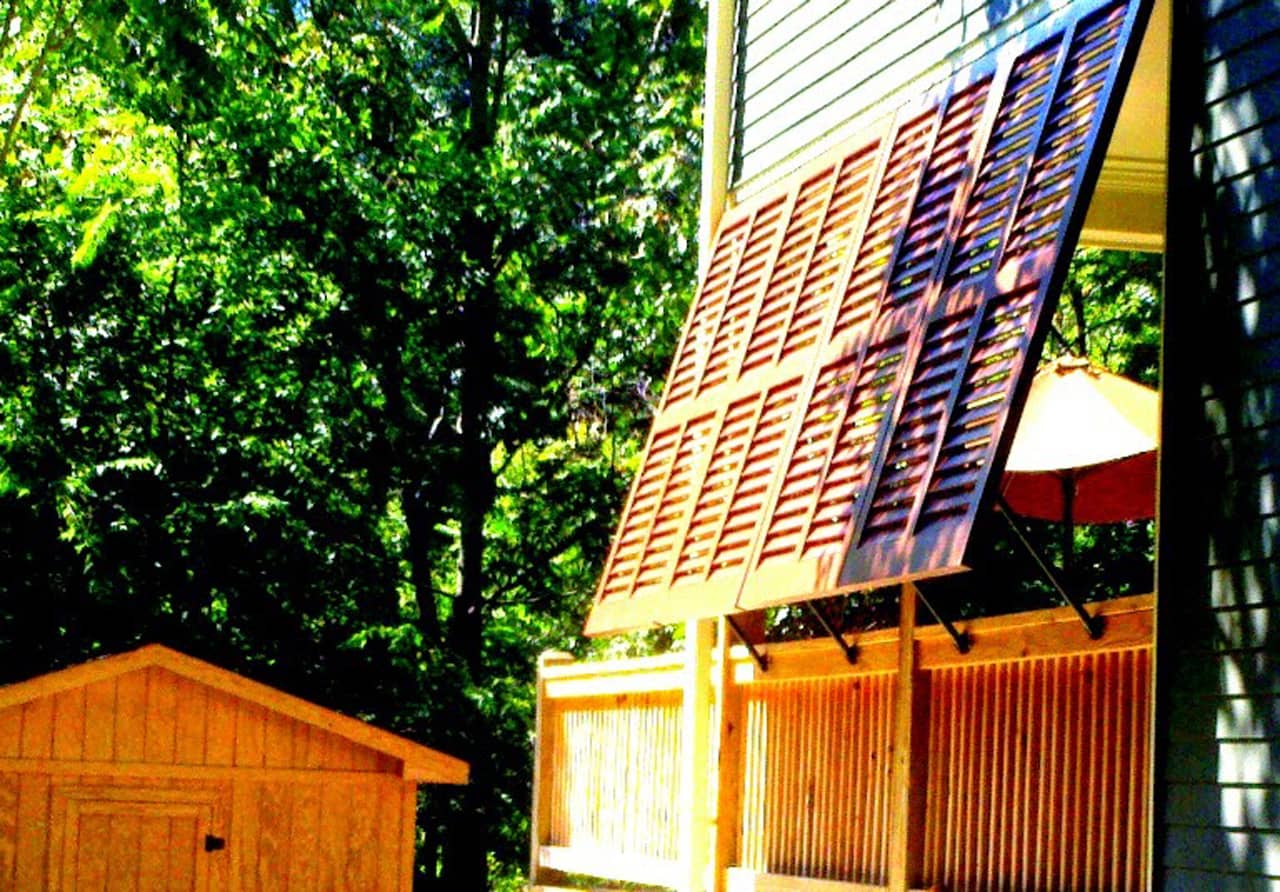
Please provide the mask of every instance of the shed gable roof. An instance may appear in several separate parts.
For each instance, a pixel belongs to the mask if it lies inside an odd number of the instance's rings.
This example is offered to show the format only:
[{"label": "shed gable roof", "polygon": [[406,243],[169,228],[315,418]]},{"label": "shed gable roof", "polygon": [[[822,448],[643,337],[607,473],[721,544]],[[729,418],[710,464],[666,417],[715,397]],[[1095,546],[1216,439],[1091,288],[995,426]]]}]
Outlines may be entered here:
[{"label": "shed gable roof", "polygon": [[600,582],[586,631],[594,634],[723,613],[963,570],[969,535],[992,472],[999,469],[1043,338],[1109,132],[1150,4],[1142,0],[1079,1],[990,64],[959,73],[940,91],[901,109],[883,127],[725,216],[669,375],[665,395]]},{"label": "shed gable roof", "polygon": [[0,712],[68,692],[155,669],[171,673],[179,678],[259,708],[269,714],[306,725],[349,742],[356,747],[403,763],[402,775],[408,780],[442,783],[466,783],[469,771],[468,763],[356,719],[346,716],[253,680],[163,646],[152,644],[133,651],[88,662],[0,688]]}]

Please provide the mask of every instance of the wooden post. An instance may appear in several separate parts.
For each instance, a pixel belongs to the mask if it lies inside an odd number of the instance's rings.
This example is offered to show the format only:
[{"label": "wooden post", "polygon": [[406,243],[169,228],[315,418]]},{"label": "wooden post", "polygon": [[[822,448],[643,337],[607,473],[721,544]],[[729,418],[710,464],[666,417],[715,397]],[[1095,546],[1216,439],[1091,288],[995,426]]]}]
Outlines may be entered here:
[{"label": "wooden post", "polygon": [[920,883],[923,865],[924,822],[927,790],[927,737],[929,701],[928,678],[919,668],[919,650],[915,640],[917,593],[915,586],[909,582],[902,584],[898,649],[898,672],[895,685],[889,864],[889,889],[893,892],[905,892]]},{"label": "wooden post", "polygon": [[529,879],[531,886],[535,887],[541,882],[557,882],[561,877],[549,875],[547,871],[540,867],[540,848],[550,841],[549,813],[550,797],[547,782],[552,779],[551,758],[559,742],[551,738],[553,730],[548,714],[544,669],[549,666],[572,662],[572,656],[563,652],[548,651],[539,656],[536,680],[534,755],[530,819],[530,856]]},{"label": "wooden post", "polygon": [[722,618],[718,621],[713,676],[717,721],[717,742],[715,758],[715,841],[710,888],[715,892],[725,892],[728,871],[737,859],[741,821],[741,688],[734,682],[730,649],[734,642],[726,620]]},{"label": "wooden post", "polygon": [[699,243],[701,250],[701,264],[704,269],[710,254],[711,243],[725,205],[729,174],[730,133],[732,114],[732,95],[736,0],[710,0],[706,38],[706,62],[704,92],[704,128]]},{"label": "wooden post", "polygon": [[686,624],[686,664],[684,669],[680,814],[682,818],[682,866],[680,892],[707,892],[707,869],[711,862],[711,827],[709,803],[710,741],[712,702],[712,669],[714,620],[693,620]]}]

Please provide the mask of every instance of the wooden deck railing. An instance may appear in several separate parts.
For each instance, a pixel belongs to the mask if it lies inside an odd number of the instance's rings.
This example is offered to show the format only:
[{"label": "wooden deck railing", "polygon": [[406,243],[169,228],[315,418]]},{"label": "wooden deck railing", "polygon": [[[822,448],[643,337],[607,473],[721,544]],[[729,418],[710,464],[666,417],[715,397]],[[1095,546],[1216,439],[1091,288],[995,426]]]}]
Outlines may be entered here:
[{"label": "wooden deck railing", "polygon": [[673,886],[680,859],[680,765],[682,728],[680,674],[683,660],[678,656],[599,663],[572,663],[564,655],[548,654],[542,658],[539,676],[538,761],[535,815],[540,834],[534,862],[540,872],[584,874],[614,880],[638,880]]},{"label": "wooden deck railing", "polygon": [[[1106,635],[1090,641],[1069,611],[1053,610],[966,623],[973,649],[962,656],[937,626],[915,630],[913,688],[920,729],[908,758],[921,798],[905,856],[916,859],[917,884],[940,889],[1140,889],[1147,878],[1151,598],[1139,597],[1104,603]],[[715,824],[723,853],[713,887],[732,890],[857,890],[886,888],[893,870],[894,721],[898,654],[897,629],[860,636],[857,662],[851,666],[830,640],[768,645],[769,670],[760,671],[741,647],[730,650],[721,701],[725,719],[715,771],[721,812]],[[680,785],[682,667],[680,656],[604,663],[574,663],[552,656],[542,665],[533,855],[535,881],[553,881],[561,872],[680,887],[684,861]]]}]

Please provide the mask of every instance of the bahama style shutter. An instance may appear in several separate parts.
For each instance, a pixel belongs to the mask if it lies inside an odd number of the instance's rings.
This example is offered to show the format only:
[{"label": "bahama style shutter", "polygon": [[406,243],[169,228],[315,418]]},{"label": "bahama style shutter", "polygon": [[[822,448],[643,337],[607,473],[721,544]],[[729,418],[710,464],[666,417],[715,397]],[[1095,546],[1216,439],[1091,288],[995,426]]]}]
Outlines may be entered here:
[{"label": "bahama style shutter", "polygon": [[901,109],[885,124],[749,204],[726,213],[683,333],[647,447],[605,567],[586,631],[597,634],[792,601],[963,570],[973,520],[986,506],[987,483],[1002,465],[1137,47],[1149,3],[1079,1],[991,61],[955,75],[941,90]]}]

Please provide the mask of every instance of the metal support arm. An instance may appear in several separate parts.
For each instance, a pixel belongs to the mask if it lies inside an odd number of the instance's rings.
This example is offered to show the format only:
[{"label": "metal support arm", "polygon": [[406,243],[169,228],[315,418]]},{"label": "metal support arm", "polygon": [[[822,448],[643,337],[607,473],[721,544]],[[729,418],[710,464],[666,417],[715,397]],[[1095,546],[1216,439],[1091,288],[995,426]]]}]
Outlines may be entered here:
[{"label": "metal support arm", "polygon": [[928,599],[917,583],[915,587],[918,597],[938,623],[943,627],[951,638],[959,654],[967,654],[972,646],[972,640],[967,633],[956,628],[954,624],[940,613]]},{"label": "metal support arm", "polygon": [[848,644],[840,633],[813,601],[807,601],[806,604],[827,634],[835,641],[842,651],[848,663],[852,665],[857,663],[858,650],[856,645]]},{"label": "metal support arm", "polygon": [[761,672],[768,673],[769,659],[767,654],[757,648],[747,637],[732,615],[725,615],[726,622],[741,644],[743,644]]},{"label": "metal support arm", "polygon": [[1002,496],[997,496],[997,503],[1001,513],[1020,544],[1031,556],[1047,579],[1060,595],[1072,608],[1079,618],[1091,639],[1096,640],[1101,638],[1104,631],[1105,621],[1102,616],[1091,616],[1084,608],[1081,602],[1069,592],[1047,560],[1041,555],[1017,521],[1011,509]]}]

